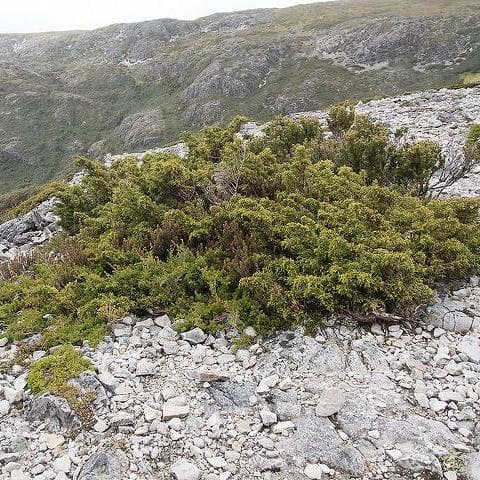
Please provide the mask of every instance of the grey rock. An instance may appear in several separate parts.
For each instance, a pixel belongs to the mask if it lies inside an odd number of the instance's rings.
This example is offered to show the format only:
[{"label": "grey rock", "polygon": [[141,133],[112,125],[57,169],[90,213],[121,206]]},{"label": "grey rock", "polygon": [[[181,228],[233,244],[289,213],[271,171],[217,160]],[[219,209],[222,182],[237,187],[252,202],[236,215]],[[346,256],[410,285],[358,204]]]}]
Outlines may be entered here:
[{"label": "grey rock", "polygon": [[174,418],[183,418],[187,416],[190,412],[190,408],[186,405],[178,405],[170,401],[163,404],[163,420],[166,421],[170,420]]},{"label": "grey rock", "polygon": [[478,480],[480,477],[480,452],[476,452],[465,456],[464,461],[464,465],[463,472],[465,476],[466,480]]},{"label": "grey rock", "polygon": [[0,417],[8,414],[10,410],[10,402],[6,400],[0,400]]},{"label": "grey rock", "polygon": [[135,421],[135,415],[131,412],[121,410],[121,411],[118,412],[114,414],[110,420],[111,425],[115,427],[123,426],[127,426],[134,425]]},{"label": "grey rock", "polygon": [[316,408],[316,415],[323,417],[328,417],[335,414],[339,412],[343,406],[345,402],[345,398],[344,394],[342,390],[338,388],[332,388],[323,391],[319,396],[318,401]]},{"label": "grey rock", "polygon": [[93,453],[74,476],[74,480],[118,480],[125,477],[126,471],[126,459],[118,451],[114,454],[104,451]]},{"label": "grey rock", "polygon": [[224,382],[216,382],[208,388],[208,392],[213,398],[218,408],[226,409],[233,408],[244,408],[250,406],[250,398],[255,392],[255,385],[249,382],[243,383],[239,383],[228,380]]},{"label": "grey rock", "polygon": [[140,359],[137,364],[136,371],[136,375],[139,376],[150,376],[155,374],[156,370],[156,365],[151,361],[147,359]]},{"label": "grey rock", "polygon": [[268,409],[268,408],[264,407],[260,412],[260,415],[262,422],[263,425],[268,427],[272,425],[277,422],[277,415],[273,412]]},{"label": "grey rock", "polygon": [[207,339],[207,335],[199,328],[195,328],[189,331],[188,331],[181,334],[182,339],[183,339],[193,344],[198,344],[202,343]]},{"label": "grey rock", "polygon": [[109,406],[109,401],[107,393],[103,385],[95,373],[90,371],[86,371],[81,373],[78,377],[69,381],[69,383],[78,389],[83,394],[93,393],[95,397],[92,404],[96,411],[107,411]]},{"label": "grey rock", "polygon": [[467,335],[461,341],[457,347],[458,351],[467,355],[473,362],[478,363],[480,362],[480,342],[479,338],[473,336]]},{"label": "grey rock", "polygon": [[334,426],[327,418],[312,416],[304,416],[295,420],[296,431],[289,438],[280,441],[280,448],[286,452],[289,458],[301,459],[303,462],[315,464],[319,463],[328,465],[329,467],[354,476],[362,477],[366,470],[366,464],[365,460],[360,452],[349,444],[344,442],[338,435]]},{"label": "grey rock", "polygon": [[197,377],[200,382],[224,382],[230,379],[229,375],[219,371],[209,370],[201,370],[197,372]]},{"label": "grey rock", "polygon": [[402,456],[396,460],[396,464],[402,468],[406,470],[411,472],[418,473],[430,472],[437,475],[441,475],[442,469],[440,462],[435,456],[431,454],[427,454],[415,451],[410,451],[410,452],[402,454]]},{"label": "grey rock", "polygon": [[80,428],[81,423],[77,416],[71,409],[68,403],[65,399],[48,394],[44,394],[42,395],[33,397],[26,405],[25,416],[30,422],[39,421],[44,421],[52,428],[59,428],[69,430]]}]

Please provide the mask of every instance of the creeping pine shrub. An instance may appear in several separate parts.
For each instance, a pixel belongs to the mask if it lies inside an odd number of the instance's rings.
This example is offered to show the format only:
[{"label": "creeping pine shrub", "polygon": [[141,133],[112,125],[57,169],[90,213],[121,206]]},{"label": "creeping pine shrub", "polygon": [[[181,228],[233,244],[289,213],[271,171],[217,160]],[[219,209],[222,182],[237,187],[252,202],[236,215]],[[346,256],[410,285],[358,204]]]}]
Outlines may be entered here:
[{"label": "creeping pine shrub", "polygon": [[185,159],[167,153],[147,155],[141,164],[134,158],[115,163],[109,168],[83,157],[78,163],[88,174],[81,185],[73,185],[61,192],[59,209],[66,235],[47,247],[52,254],[29,265],[26,272],[0,284],[0,324],[11,339],[19,339],[41,331],[43,349],[56,345],[99,341],[115,319],[127,313],[141,313],[152,306],[162,308],[184,328],[199,326],[209,331],[252,325],[261,333],[296,325],[317,326],[325,316],[347,311],[358,312],[383,311],[405,315],[430,299],[435,282],[463,276],[478,268],[480,247],[479,204],[476,199],[426,200],[420,195],[437,160],[437,147],[429,143],[397,142],[384,126],[372,123],[367,117],[334,121],[346,131],[335,138],[325,138],[315,120],[279,118],[268,124],[264,136],[243,140],[237,136],[240,120],[225,128],[211,127],[187,138],[190,150]]}]

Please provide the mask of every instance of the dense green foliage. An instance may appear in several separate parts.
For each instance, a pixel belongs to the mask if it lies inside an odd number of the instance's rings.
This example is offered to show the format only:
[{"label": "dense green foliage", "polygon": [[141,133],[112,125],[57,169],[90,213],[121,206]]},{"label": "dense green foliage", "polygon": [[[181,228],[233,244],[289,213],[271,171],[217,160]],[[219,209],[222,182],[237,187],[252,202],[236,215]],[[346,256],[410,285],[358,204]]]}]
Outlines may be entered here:
[{"label": "dense green foliage", "polygon": [[435,282],[467,274],[478,267],[480,239],[477,200],[427,201],[419,196],[438,156],[436,146],[423,142],[412,144],[390,140],[387,129],[359,116],[336,139],[325,139],[315,120],[280,118],[265,127],[265,136],[242,141],[236,133],[241,121],[235,121],[228,128],[210,127],[187,139],[191,151],[185,160],[171,154],[148,155],[140,164],[133,158],[116,163],[110,168],[83,157],[79,163],[88,173],[82,184],[63,190],[59,212],[68,235],[47,246],[49,253],[15,281],[0,283],[0,319],[9,337],[16,340],[41,331],[43,346],[101,340],[112,320],[129,312],[143,313],[148,307],[161,307],[185,328],[195,325],[212,330],[254,325],[260,333],[294,325],[315,325],[331,314],[346,311],[377,311],[405,313],[430,299]]}]

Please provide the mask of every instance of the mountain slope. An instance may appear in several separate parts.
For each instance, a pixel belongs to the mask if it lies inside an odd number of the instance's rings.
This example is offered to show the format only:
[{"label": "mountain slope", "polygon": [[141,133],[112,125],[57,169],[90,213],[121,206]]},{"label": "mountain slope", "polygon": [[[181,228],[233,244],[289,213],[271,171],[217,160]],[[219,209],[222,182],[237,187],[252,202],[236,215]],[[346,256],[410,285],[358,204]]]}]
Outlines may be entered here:
[{"label": "mountain slope", "polygon": [[239,113],[263,119],[275,114],[316,109],[344,99],[386,95],[462,81],[464,74],[480,72],[480,7],[467,0],[357,0],[306,5],[285,9],[259,10],[229,14],[220,14],[190,22],[166,20],[112,26],[92,31],[0,36],[0,173],[3,179],[0,192],[31,183],[39,183],[71,170],[71,157],[83,153],[98,156],[110,151],[136,150],[164,144],[178,137],[178,131],[196,128],[215,121],[223,122]]}]

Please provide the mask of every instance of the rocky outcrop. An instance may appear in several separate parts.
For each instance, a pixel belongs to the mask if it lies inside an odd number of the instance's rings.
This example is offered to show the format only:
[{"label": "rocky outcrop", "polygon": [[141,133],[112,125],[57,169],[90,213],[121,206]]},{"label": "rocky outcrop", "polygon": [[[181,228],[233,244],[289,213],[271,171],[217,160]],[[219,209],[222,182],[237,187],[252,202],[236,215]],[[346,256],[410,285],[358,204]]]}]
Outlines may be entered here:
[{"label": "rocky outcrop", "polygon": [[53,236],[59,229],[57,224],[58,218],[52,211],[56,200],[53,198],[43,202],[25,215],[0,224],[0,261],[13,259],[19,255],[25,254],[31,251],[34,247],[43,243]]}]

